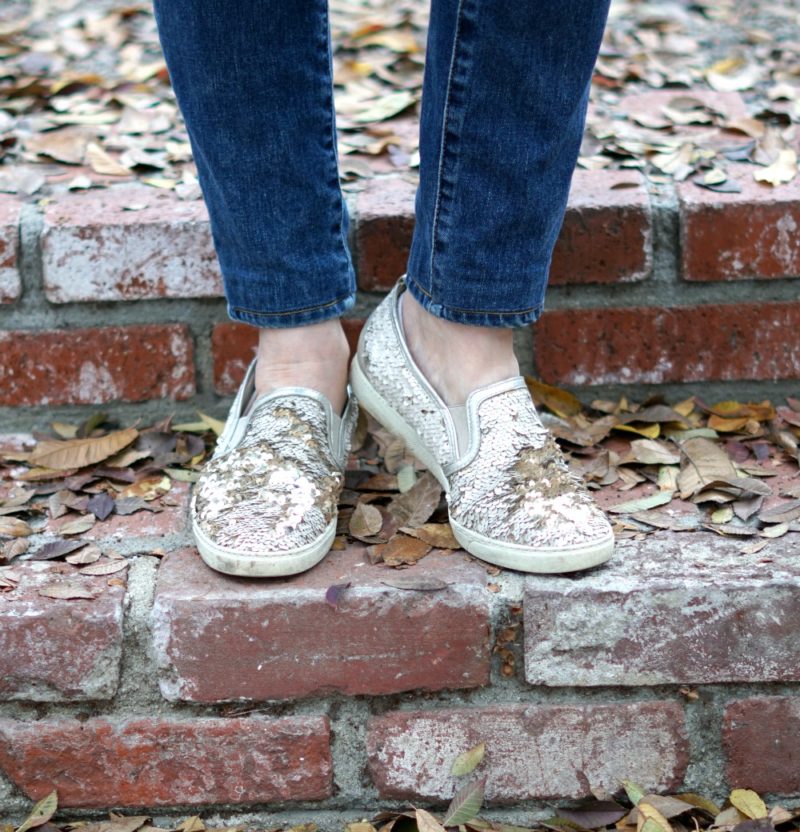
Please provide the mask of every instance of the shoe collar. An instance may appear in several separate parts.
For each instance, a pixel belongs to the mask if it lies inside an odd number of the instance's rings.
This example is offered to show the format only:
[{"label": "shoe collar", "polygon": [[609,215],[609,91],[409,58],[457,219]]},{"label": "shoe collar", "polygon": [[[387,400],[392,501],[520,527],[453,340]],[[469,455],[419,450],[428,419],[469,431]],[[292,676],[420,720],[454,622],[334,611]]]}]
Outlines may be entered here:
[{"label": "shoe collar", "polygon": [[443,466],[446,475],[462,468],[471,463],[477,454],[480,446],[480,429],[478,411],[481,404],[488,399],[507,392],[520,389],[528,389],[523,375],[513,376],[476,389],[469,394],[464,406],[466,413],[466,438],[463,430],[459,430],[450,408],[427,380],[412,357],[405,338],[400,309],[400,296],[407,290],[406,275],[402,274],[393,290],[392,313],[392,321],[397,333],[397,339],[408,367],[412,370],[418,381],[441,411],[452,447],[456,449],[455,457],[449,465]]},{"label": "shoe collar", "polygon": [[326,430],[335,459],[343,464],[346,447],[345,427],[350,423],[355,402],[349,386],[347,390],[347,399],[344,412],[341,416],[335,413],[329,399],[320,392],[307,387],[288,386],[279,388],[269,393],[255,397],[255,379],[256,359],[253,359],[240,386],[231,408],[223,430],[217,441],[214,457],[219,457],[234,449],[242,440],[255,413],[270,402],[288,396],[302,396],[316,401],[322,406],[326,419]]}]

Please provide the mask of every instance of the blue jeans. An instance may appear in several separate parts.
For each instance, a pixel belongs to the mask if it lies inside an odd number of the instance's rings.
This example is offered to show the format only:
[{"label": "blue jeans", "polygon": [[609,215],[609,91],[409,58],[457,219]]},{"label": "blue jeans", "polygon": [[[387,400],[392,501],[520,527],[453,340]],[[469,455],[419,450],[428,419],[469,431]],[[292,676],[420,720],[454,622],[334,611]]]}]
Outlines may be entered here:
[{"label": "blue jeans", "polygon": [[[416,222],[406,274],[411,295],[436,316],[460,323],[506,327],[530,323],[541,314],[552,250],[563,219],[570,182],[583,132],[591,74],[608,12],[608,0],[432,0],[421,111],[420,182],[416,197]],[[348,217],[338,178],[331,56],[326,0],[154,0],[158,29],[175,92],[186,123],[207,205],[231,318],[264,327],[298,326],[339,316],[355,303],[355,277],[347,240]]]}]

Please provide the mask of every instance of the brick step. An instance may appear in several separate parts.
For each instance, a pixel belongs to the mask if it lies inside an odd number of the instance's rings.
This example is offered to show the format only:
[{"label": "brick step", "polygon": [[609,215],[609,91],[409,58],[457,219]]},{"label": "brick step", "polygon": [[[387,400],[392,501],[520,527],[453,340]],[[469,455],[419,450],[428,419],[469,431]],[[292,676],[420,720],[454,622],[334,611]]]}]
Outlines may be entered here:
[{"label": "brick step", "polygon": [[[0,806],[16,807],[57,787],[64,807],[284,806],[295,802],[324,809],[374,807],[396,799],[438,804],[450,798],[456,785],[448,770],[456,755],[483,740],[487,745],[488,802],[493,806],[577,797],[598,786],[612,790],[630,776],[659,792],[691,787],[713,794],[725,784],[790,795],[800,790],[796,737],[800,729],[800,639],[800,542],[793,532],[770,544],[769,553],[742,554],[742,542],[707,532],[658,532],[641,539],[620,540],[610,565],[567,577],[522,575],[490,568],[460,552],[436,551],[406,571],[370,564],[360,544],[330,553],[320,565],[302,576],[271,581],[227,577],[206,568],[190,544],[184,527],[187,489],[175,489],[176,506],[159,514],[140,513],[98,522],[88,535],[129,559],[130,569],[107,577],[81,575],[71,564],[17,560],[8,568],[20,581],[13,591],[0,592]],[[63,601],[39,594],[41,587],[62,580],[75,581],[96,597]],[[620,497],[611,491],[599,494],[604,505]],[[343,587],[335,599],[326,594],[331,586]]]},{"label": "brick step", "polygon": [[[795,283],[800,276],[800,178],[776,188],[754,182],[752,165],[729,162],[726,170],[742,191],[724,194],[699,187],[693,182],[647,181],[639,170],[577,170],[562,231],[554,253],[546,313],[518,339],[523,369],[553,384],[566,386],[590,398],[611,389],[634,395],[653,392],[652,387],[718,384],[722,397],[764,397],[774,381],[784,393],[800,378],[800,357],[788,335],[800,326],[800,310]],[[236,389],[254,349],[256,329],[227,321],[221,281],[204,204],[132,181],[80,193],[66,192],[63,182],[50,184],[53,193],[38,205],[25,205],[19,197],[0,193],[0,408],[87,407],[100,403],[168,402],[183,414],[194,406],[213,408]],[[377,174],[347,196],[352,218],[351,244],[361,298],[346,326],[353,342],[366,315],[404,269],[414,226],[414,183],[380,159],[371,161]],[[619,114],[658,113],[675,92],[663,90],[622,97]],[[697,89],[691,94],[738,117],[749,112],[740,95]]]}]

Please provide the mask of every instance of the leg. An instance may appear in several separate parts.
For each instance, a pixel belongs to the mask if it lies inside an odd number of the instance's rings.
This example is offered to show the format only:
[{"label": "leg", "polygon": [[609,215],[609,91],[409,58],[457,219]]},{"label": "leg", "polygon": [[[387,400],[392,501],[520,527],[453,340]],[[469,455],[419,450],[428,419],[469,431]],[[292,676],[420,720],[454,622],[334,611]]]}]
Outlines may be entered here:
[{"label": "leg", "polygon": [[570,183],[583,132],[591,76],[607,13],[608,0],[545,0],[539,3],[485,2],[478,0],[432,0],[421,122],[421,181],[416,200],[417,223],[408,265],[408,287],[403,307],[412,351],[431,380],[450,403],[462,403],[471,389],[517,373],[509,327],[532,323],[541,313],[552,251],[562,222]]},{"label": "leg", "polygon": [[330,50],[326,0],[301,0],[291,3],[239,0],[233,5],[209,0],[155,0],[159,32],[175,92],[184,115],[208,209],[231,318],[261,327],[256,386],[260,393],[285,385],[309,386],[326,394],[339,413],[344,403],[348,350],[338,317],[355,302],[355,282],[347,241],[348,219],[338,180]]},{"label": "leg", "polygon": [[585,117],[590,78],[607,11],[607,0],[544,0],[535,4],[502,0],[433,0],[424,90],[421,135],[421,182],[417,195],[417,222],[406,276],[366,323],[351,370],[355,392],[364,407],[404,440],[446,490],[452,532],[467,551],[497,565],[533,572],[563,572],[585,569],[607,561],[613,550],[614,532],[540,420],[513,356],[510,327],[531,323],[541,312],[552,249],[562,220]]}]

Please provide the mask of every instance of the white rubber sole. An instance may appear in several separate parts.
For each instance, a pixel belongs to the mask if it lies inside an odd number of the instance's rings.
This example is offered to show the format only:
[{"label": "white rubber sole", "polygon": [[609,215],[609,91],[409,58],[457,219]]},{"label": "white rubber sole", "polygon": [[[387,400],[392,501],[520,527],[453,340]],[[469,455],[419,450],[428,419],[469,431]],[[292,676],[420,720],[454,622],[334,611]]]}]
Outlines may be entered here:
[{"label": "white rubber sole", "polygon": [[258,556],[222,547],[210,540],[193,522],[192,529],[201,558],[206,564],[217,571],[227,574],[244,577],[282,577],[297,574],[308,570],[322,560],[331,548],[336,533],[337,523],[334,519],[326,528],[323,534],[309,545],[296,549],[273,553],[265,553]]},{"label": "white rubber sole", "polygon": [[[495,565],[524,572],[547,574],[571,572],[583,570],[602,564],[611,558],[614,547],[613,531],[600,540],[574,546],[541,548],[528,547],[517,544],[495,540],[467,529],[451,519],[450,523],[455,537],[467,552],[485,561]],[[364,373],[356,356],[351,363],[351,386],[359,404],[389,431],[403,440],[408,448],[428,469],[440,483],[447,494],[449,490],[447,479],[441,466],[423,444],[415,430],[397,413],[373,386]]]}]

